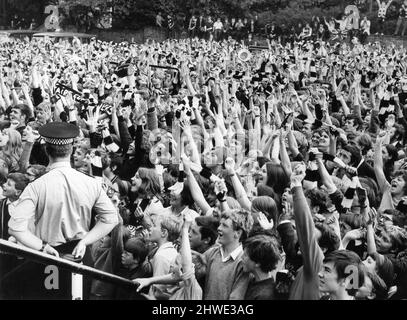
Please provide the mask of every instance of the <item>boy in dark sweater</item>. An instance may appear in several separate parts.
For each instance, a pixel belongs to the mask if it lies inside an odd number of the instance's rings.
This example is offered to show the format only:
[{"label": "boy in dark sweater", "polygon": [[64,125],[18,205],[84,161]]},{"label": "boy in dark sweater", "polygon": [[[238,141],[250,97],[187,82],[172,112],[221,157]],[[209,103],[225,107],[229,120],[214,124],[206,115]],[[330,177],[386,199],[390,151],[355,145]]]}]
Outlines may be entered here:
[{"label": "boy in dark sweater", "polygon": [[243,245],[244,252],[242,258],[244,271],[250,273],[252,277],[245,295],[245,300],[275,300],[275,279],[277,271],[277,265],[280,260],[280,255],[277,242],[272,237],[265,235],[257,235],[246,240]]},{"label": "boy in dark sweater", "polygon": [[218,242],[220,245],[208,250],[204,253],[207,263],[206,281],[204,295],[204,300],[240,300],[244,299],[249,281],[249,274],[244,272],[242,258],[243,254],[242,241],[245,240],[253,225],[253,219],[250,212],[240,209],[228,211],[222,214],[218,231]]}]

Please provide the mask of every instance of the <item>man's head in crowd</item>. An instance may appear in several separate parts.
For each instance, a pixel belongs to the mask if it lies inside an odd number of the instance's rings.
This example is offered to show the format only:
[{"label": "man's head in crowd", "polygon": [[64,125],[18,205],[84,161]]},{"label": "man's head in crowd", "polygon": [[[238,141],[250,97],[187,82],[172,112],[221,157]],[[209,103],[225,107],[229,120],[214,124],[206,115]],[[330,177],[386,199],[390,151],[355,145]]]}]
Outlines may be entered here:
[{"label": "man's head in crowd", "polygon": [[7,175],[7,180],[2,186],[3,192],[3,196],[10,200],[10,201],[14,201],[18,199],[18,198],[29,182],[26,176],[22,173],[11,173]]},{"label": "man's head in crowd", "polygon": [[152,220],[153,224],[149,232],[149,240],[156,243],[160,246],[168,242],[175,242],[179,238],[181,230],[181,221],[174,216],[168,215],[165,216],[155,215]]},{"label": "man's head in crowd", "polygon": [[31,110],[27,105],[23,104],[17,104],[11,108],[10,115],[10,117],[9,115],[11,121],[17,121],[19,122],[19,126],[25,126],[31,117],[32,119],[32,114]]},{"label": "man's head in crowd", "polygon": [[308,190],[305,195],[310,209],[312,214],[324,214],[328,212],[328,206],[330,202],[329,195],[325,191],[320,189],[314,188],[315,189]]},{"label": "man's head in crowd", "polygon": [[359,126],[358,119],[355,115],[347,115],[345,118],[344,128],[345,132],[349,133],[353,133],[356,132]]},{"label": "man's head in crowd", "polygon": [[218,228],[218,241],[223,247],[236,246],[244,241],[247,237],[253,225],[253,219],[251,213],[245,210],[241,209],[235,210],[230,210],[222,214],[219,227]]},{"label": "man's head in crowd", "polygon": [[329,254],[329,253],[339,249],[340,243],[340,239],[339,237],[330,225],[320,222],[316,222],[315,225],[315,235],[319,245],[324,254]]},{"label": "man's head in crowd", "polygon": [[250,272],[254,274],[264,273],[268,273],[276,269],[281,258],[278,243],[273,237],[265,235],[257,235],[247,239],[243,244],[244,253],[242,258],[243,264],[243,268],[245,272]]},{"label": "man's head in crowd", "polygon": [[191,249],[196,251],[200,253],[204,253],[208,249],[215,244],[218,235],[217,230],[219,226],[219,222],[216,218],[212,217],[201,216],[196,218],[195,221],[196,223],[192,224],[189,234]]},{"label": "man's head in crowd", "polygon": [[338,152],[338,158],[340,158],[345,164],[353,167],[357,167],[360,163],[361,159],[360,149],[354,145],[350,144],[347,144],[342,147]]},{"label": "man's head in crowd", "polygon": [[340,300],[347,299],[347,297],[354,297],[359,289],[359,288],[363,286],[365,278],[365,273],[363,265],[359,256],[354,252],[347,250],[336,250],[325,256],[322,269],[319,273],[319,288],[321,292],[330,295],[331,299]]}]

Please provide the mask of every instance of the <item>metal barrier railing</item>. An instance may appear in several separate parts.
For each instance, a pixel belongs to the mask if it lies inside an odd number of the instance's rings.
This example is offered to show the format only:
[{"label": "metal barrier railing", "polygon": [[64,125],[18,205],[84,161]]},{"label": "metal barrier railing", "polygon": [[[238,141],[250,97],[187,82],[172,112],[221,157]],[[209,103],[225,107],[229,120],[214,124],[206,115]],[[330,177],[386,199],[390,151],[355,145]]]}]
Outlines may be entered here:
[{"label": "metal barrier railing", "polygon": [[[67,270],[72,272],[73,289],[77,290],[78,286],[82,287],[82,283],[75,282],[83,277],[77,277],[77,274],[88,276],[94,279],[110,283],[118,286],[136,290],[137,284],[125,278],[109,273],[78,263],[67,260],[35,250],[1,239],[0,240],[0,251],[10,254],[22,257],[35,262],[47,265],[54,265],[59,268]],[[81,299],[76,293],[72,292],[75,299]]]}]

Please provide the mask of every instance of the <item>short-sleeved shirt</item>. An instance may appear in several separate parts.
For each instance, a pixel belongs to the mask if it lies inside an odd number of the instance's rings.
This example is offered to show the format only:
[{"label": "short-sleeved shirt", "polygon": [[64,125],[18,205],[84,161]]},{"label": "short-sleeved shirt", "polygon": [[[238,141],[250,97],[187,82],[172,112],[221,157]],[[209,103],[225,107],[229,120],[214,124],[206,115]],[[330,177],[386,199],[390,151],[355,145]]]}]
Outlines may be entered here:
[{"label": "short-sleeved shirt", "polygon": [[[153,277],[161,276],[169,274],[171,271],[171,267],[175,265],[178,253],[174,246],[172,242],[168,242],[159,247],[152,260],[151,261],[153,272]],[[157,294],[157,290],[161,295],[168,295],[168,299],[179,287],[176,285],[154,285],[150,287],[150,294]]]},{"label": "short-sleeved shirt", "polygon": [[57,246],[73,240],[80,240],[89,232],[93,211],[97,220],[109,224],[118,224],[118,214],[116,209],[97,180],[91,177],[72,169],[69,162],[58,162],[49,166],[49,172],[28,185],[23,192],[18,200],[9,207],[10,214],[9,229],[16,231],[25,231],[30,229],[38,237],[53,246]]}]

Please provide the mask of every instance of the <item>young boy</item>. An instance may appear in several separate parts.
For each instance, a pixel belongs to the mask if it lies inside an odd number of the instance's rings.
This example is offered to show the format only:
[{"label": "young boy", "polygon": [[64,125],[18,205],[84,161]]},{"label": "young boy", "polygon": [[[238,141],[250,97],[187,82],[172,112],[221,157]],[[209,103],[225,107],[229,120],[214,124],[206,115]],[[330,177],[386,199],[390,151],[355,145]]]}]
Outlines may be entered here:
[{"label": "young boy", "polygon": [[364,285],[365,277],[365,270],[359,256],[354,252],[347,250],[337,250],[327,254],[323,261],[323,267],[319,274],[319,288],[322,293],[327,294],[320,299],[322,300],[354,300],[359,288]]},{"label": "young boy", "polygon": [[242,259],[244,272],[248,272],[253,276],[250,282],[245,295],[245,300],[275,300],[275,281],[278,265],[281,259],[277,241],[271,237],[266,235],[257,235],[247,239],[243,244],[244,253]]},{"label": "young boy", "polygon": [[[29,182],[25,174],[19,173],[11,173],[7,175],[7,181],[2,186],[4,199],[0,200],[0,239],[9,240],[8,226],[8,222],[10,218],[9,209],[18,198]],[[2,253],[0,252],[0,279],[2,284],[0,288],[0,299],[12,299],[17,297],[18,286],[12,278],[2,279],[3,276],[15,268],[18,264],[18,260],[15,256]]]},{"label": "young boy", "polygon": [[[174,216],[169,215],[167,216],[159,216],[153,221],[153,225],[150,231],[150,235],[149,240],[156,243],[158,248],[152,259],[150,261],[152,268],[153,277],[168,275],[171,271],[171,267],[175,265],[176,258],[178,253],[174,246],[174,242],[179,238],[181,230],[182,222]],[[151,286],[149,294],[154,296],[157,300],[168,300],[178,287],[174,285],[165,285],[157,284]]]},{"label": "young boy", "polygon": [[2,186],[4,199],[0,200],[0,222],[1,220],[0,229],[0,238],[7,240],[9,239],[8,226],[8,222],[10,218],[9,211],[9,206],[18,199],[20,195],[27,185],[29,181],[23,173],[11,173],[7,175],[7,180]]},{"label": "young boy", "polygon": [[[131,280],[138,278],[142,278],[148,276],[144,268],[143,269],[143,264],[148,254],[148,247],[146,241],[142,238],[138,237],[134,237],[127,240],[124,244],[124,250],[121,256],[121,265],[126,269],[119,275]],[[135,290],[119,287],[117,289],[115,298],[119,300],[133,300],[136,296]]]}]

